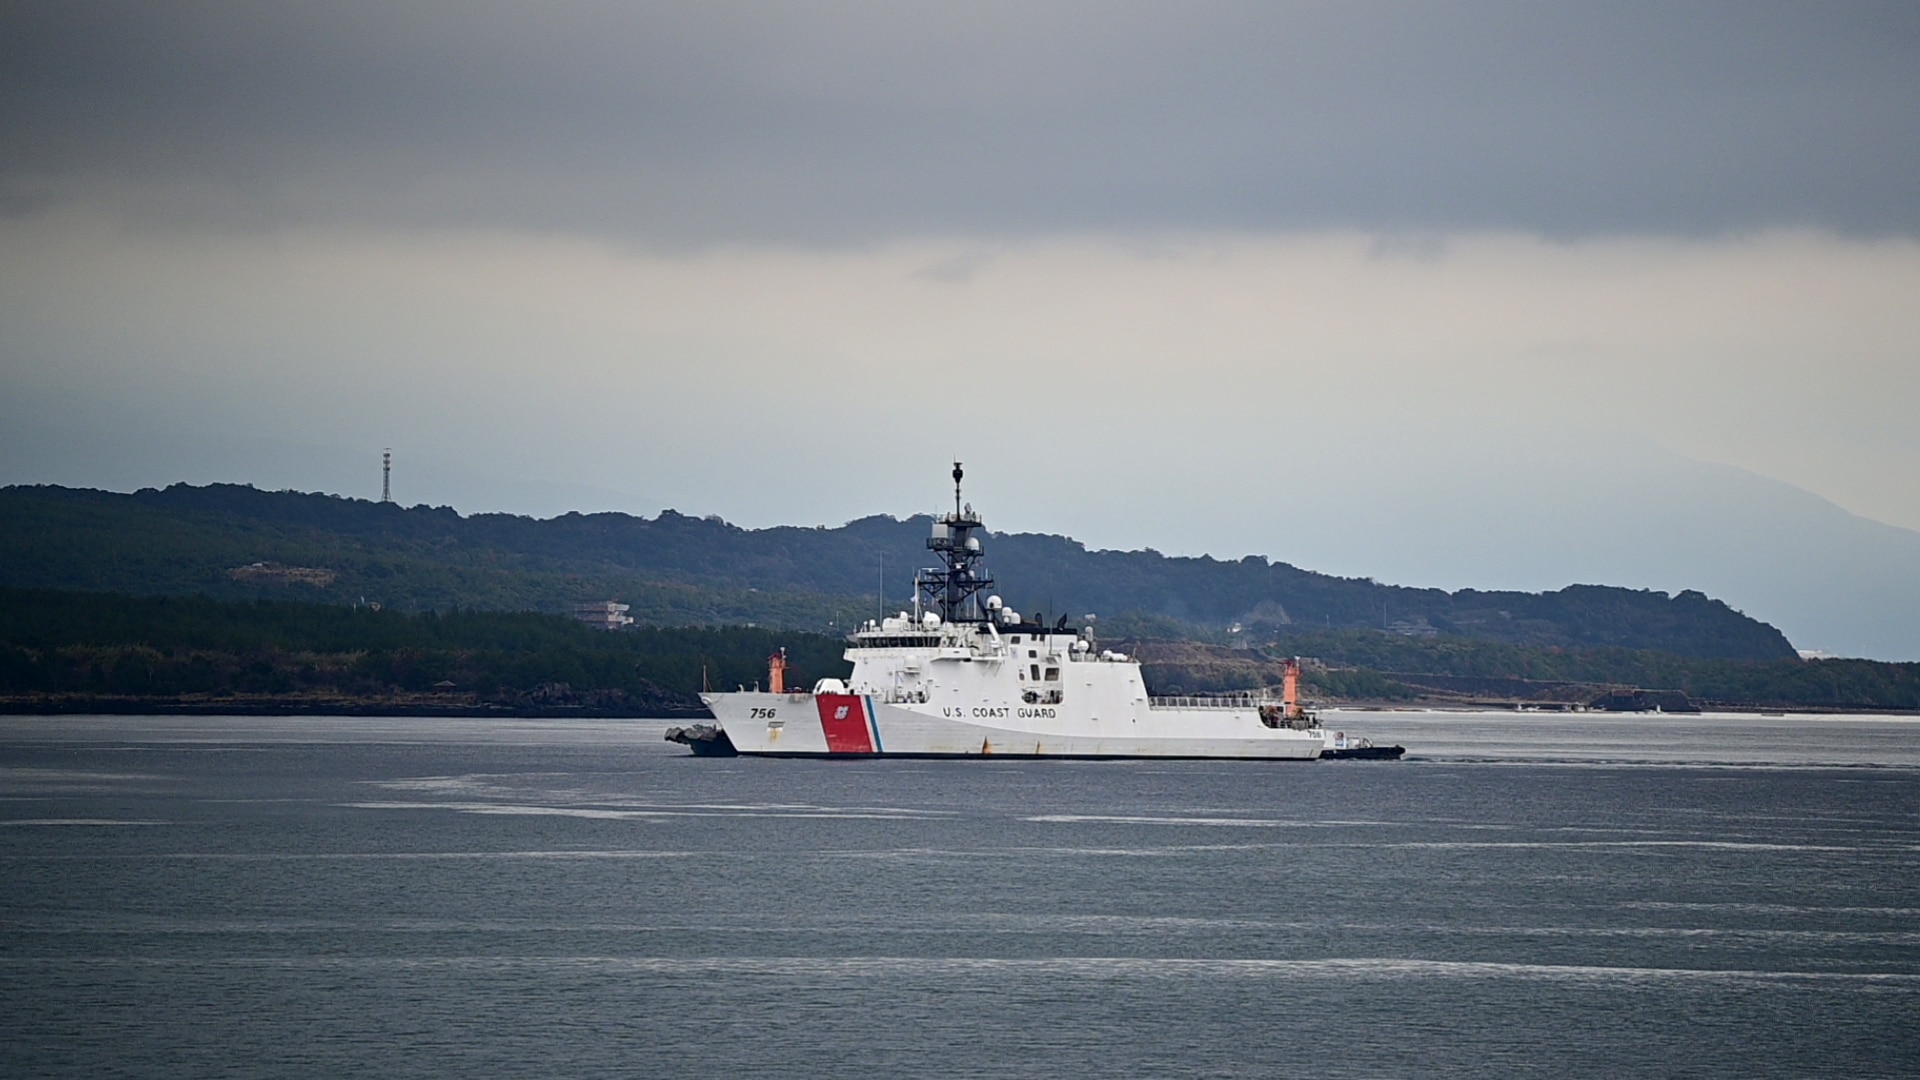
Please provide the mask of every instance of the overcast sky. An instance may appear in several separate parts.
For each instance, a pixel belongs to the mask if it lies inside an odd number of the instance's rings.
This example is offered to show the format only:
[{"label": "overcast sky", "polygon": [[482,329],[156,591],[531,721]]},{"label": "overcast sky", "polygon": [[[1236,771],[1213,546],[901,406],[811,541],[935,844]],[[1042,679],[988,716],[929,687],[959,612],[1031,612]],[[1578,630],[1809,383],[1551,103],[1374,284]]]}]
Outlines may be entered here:
[{"label": "overcast sky", "polygon": [[[1920,530],[1920,6],[1904,3],[726,5],[701,4],[0,4],[0,480],[127,487],[219,479],[377,495],[379,448],[394,446],[400,499],[547,514],[578,507],[715,512],[746,524],[829,522],[936,506],[950,457],[968,458],[989,523],[1172,552],[1264,553],[1318,568],[1423,584],[1550,587],[1577,579],[1684,588],[1683,573],[1581,555],[1548,527],[1591,499],[1686,499],[1667,481],[1703,462],[1794,485],[1864,517]],[[1507,525],[1463,546],[1459,531],[1491,518]]]},{"label": "overcast sky", "polygon": [[932,233],[1000,236],[1145,230],[1516,230],[1563,238],[1652,231],[1694,237],[1783,226],[1911,237],[1920,216],[1914,190],[1920,11],[1911,4],[1714,4],[763,4],[11,4],[0,46],[7,197],[15,212],[93,200],[150,223],[253,228],[306,224],[558,231],[637,242],[841,245]]}]

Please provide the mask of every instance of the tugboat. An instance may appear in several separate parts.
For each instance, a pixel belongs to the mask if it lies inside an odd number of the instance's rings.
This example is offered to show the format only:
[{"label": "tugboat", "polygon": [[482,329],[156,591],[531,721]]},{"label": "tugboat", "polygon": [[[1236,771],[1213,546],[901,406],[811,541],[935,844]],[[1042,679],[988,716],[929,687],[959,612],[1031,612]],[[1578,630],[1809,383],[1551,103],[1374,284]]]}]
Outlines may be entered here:
[{"label": "tugboat", "polygon": [[913,610],[866,623],[849,637],[845,658],[854,665],[849,679],[822,679],[809,690],[787,690],[783,663],[772,663],[768,690],[701,694],[718,722],[715,734],[679,732],[696,753],[723,754],[720,738],[742,756],[913,757],[1215,758],[1309,761],[1321,755],[1326,739],[1316,719],[1298,705],[1293,677],[1282,700],[1263,692],[1214,696],[1149,696],[1137,660],[1095,644],[1090,630],[1025,617],[991,592],[994,582],[983,566],[982,520],[961,497],[962,465],[954,463],[954,511],[935,520],[926,545],[941,565],[915,572]]},{"label": "tugboat", "polygon": [[1398,760],[1405,752],[1405,748],[1399,745],[1377,746],[1365,738],[1350,738],[1343,732],[1336,732],[1328,742],[1321,755],[1323,759],[1338,760]]}]

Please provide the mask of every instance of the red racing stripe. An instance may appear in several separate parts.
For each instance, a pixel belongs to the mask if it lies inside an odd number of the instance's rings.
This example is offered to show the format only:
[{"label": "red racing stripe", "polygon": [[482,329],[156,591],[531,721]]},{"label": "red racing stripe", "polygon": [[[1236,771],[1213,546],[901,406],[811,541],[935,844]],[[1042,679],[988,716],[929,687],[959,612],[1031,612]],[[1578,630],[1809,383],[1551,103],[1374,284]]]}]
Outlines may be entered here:
[{"label": "red racing stripe", "polygon": [[863,698],[857,695],[821,694],[815,698],[829,753],[870,754],[875,752]]}]

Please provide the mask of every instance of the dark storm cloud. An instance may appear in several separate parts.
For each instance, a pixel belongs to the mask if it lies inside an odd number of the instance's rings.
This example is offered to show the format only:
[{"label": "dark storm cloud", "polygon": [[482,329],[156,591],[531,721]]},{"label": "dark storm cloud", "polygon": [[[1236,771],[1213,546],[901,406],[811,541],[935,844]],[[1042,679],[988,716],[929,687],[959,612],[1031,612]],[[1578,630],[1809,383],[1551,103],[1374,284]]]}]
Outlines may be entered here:
[{"label": "dark storm cloud", "polygon": [[1867,233],[1920,233],[1920,7],[1895,4],[1248,4],[861,5],[47,4],[0,11],[0,212],[17,218],[92,199],[135,217],[244,227],[275,223],[551,228],[650,241],[842,241],[905,233],[1125,229],[1354,227],[1385,232],[1508,227],[1568,236],[1619,231],[1691,233],[1800,225]]}]

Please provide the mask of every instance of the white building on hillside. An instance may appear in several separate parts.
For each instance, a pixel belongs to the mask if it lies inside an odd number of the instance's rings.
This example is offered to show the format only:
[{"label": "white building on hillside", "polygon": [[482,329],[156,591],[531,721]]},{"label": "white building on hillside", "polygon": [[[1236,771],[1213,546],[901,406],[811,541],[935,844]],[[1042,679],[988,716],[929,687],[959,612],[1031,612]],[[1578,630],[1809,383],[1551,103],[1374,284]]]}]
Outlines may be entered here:
[{"label": "white building on hillside", "polygon": [[631,609],[629,605],[611,600],[576,604],[573,610],[574,617],[599,629],[614,630],[633,624],[634,619],[624,613]]}]

